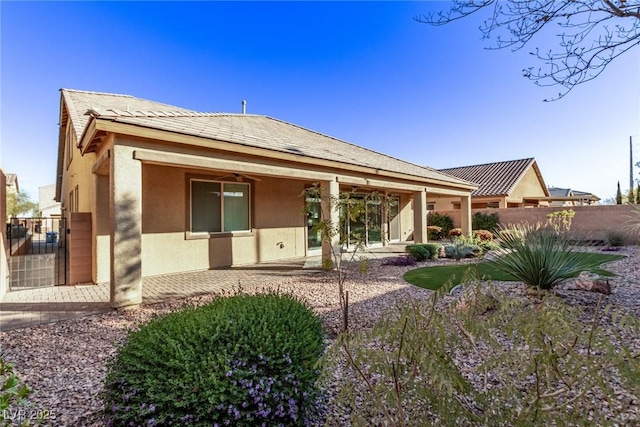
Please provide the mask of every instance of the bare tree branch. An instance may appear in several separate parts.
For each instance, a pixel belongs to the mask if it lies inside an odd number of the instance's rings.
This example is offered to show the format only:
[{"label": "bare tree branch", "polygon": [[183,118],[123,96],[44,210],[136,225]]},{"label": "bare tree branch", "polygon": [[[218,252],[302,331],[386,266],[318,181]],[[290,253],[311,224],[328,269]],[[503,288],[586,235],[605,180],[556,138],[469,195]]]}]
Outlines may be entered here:
[{"label": "bare tree branch", "polygon": [[557,47],[547,51],[537,48],[530,54],[545,65],[523,69],[523,75],[539,86],[561,86],[561,91],[552,100],[561,99],[576,86],[592,80],[599,76],[614,59],[640,44],[640,0],[576,0],[554,1],[540,0],[470,1],[454,0],[450,10],[415,17],[418,22],[439,26],[467,17],[480,11],[487,11],[489,16],[480,27],[484,40],[493,40],[493,45],[487,49],[521,49],[537,34],[546,31],[560,30]]}]

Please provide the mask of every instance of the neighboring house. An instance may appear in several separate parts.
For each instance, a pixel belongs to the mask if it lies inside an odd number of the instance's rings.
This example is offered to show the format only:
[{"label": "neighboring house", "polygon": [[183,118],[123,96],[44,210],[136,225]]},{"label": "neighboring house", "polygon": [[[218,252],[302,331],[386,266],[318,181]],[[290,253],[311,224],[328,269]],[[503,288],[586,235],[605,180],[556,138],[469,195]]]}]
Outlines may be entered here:
[{"label": "neighboring house", "polygon": [[20,192],[19,187],[17,174],[11,173],[6,173],[6,186],[7,194],[12,193],[16,193]]},{"label": "neighboring house", "polygon": [[39,187],[39,209],[41,217],[45,218],[56,217],[60,217],[61,213],[61,203],[55,200],[56,192],[56,185],[54,184],[45,186]]},{"label": "neighboring house", "polygon": [[550,187],[548,188],[550,195],[550,206],[581,206],[596,205],[600,198],[591,193],[574,190],[567,188]]},{"label": "neighboring house", "polygon": [[[95,282],[111,281],[111,305],[115,308],[139,304],[141,300],[141,278],[146,276],[263,262],[306,256],[320,252],[325,259],[331,257],[331,250],[339,250],[339,235],[325,242],[310,231],[322,211],[337,223],[339,219],[337,210],[330,211],[325,201],[303,197],[305,190],[318,183],[326,194],[336,198],[343,192],[362,197],[374,192],[384,195],[386,203],[378,204],[379,211],[366,221],[382,231],[369,244],[385,244],[390,241],[426,242],[426,199],[437,194],[457,200],[462,207],[462,229],[468,233],[471,228],[471,193],[477,186],[464,180],[363,148],[302,127],[262,115],[217,113],[202,113],[129,96],[62,89],[61,94],[56,200],[62,203],[63,215],[68,219],[69,239],[79,235],[74,229],[76,220],[88,220],[91,251],[83,250],[90,258],[89,279]],[[306,218],[302,213],[306,202],[313,213]],[[70,266],[74,266],[74,255],[70,255]]]},{"label": "neighboring house", "polygon": [[[549,192],[534,157],[525,159],[515,160],[452,168],[438,170],[441,172],[456,178],[476,183],[479,187],[471,193],[473,209],[527,207],[548,206]],[[428,202],[430,210],[460,209],[460,201],[450,197],[438,195],[429,195]]]}]

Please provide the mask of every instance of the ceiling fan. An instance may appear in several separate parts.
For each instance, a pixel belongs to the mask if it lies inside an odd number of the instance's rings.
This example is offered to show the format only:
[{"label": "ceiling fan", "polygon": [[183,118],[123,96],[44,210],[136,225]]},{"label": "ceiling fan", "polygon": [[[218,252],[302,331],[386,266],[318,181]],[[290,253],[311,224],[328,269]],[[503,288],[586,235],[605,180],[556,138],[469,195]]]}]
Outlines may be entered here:
[{"label": "ceiling fan", "polygon": [[223,180],[227,178],[231,178],[233,177],[238,182],[242,182],[244,178],[256,181],[261,181],[261,179],[253,176],[239,173],[229,173],[229,174],[214,178],[216,180]]}]

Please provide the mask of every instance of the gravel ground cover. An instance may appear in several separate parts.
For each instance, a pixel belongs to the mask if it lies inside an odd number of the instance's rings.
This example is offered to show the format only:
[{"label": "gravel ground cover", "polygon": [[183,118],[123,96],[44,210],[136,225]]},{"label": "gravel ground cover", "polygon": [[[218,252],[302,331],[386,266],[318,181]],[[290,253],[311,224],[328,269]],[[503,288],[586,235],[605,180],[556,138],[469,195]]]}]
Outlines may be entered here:
[{"label": "gravel ground cover", "polygon": [[[98,397],[106,371],[106,362],[126,336],[127,332],[152,318],[179,308],[185,303],[202,304],[212,300],[214,294],[181,300],[176,300],[142,307],[137,310],[119,313],[113,312],[29,328],[0,333],[0,349],[6,361],[15,363],[17,376],[34,391],[30,397],[32,413],[49,415],[49,425],[62,426],[101,426],[94,417],[102,404]],[[401,278],[405,272],[416,267],[383,266],[380,260],[372,260],[367,275],[352,273],[346,283],[350,304],[350,328],[354,330],[370,327],[404,301],[428,299],[432,292],[408,284]],[[292,278],[257,287],[242,289],[246,292],[258,292],[267,288],[290,292],[304,298],[324,322],[331,340],[339,331],[341,322],[335,277],[330,272],[316,275]],[[604,266],[620,276],[611,279],[613,293],[605,298],[605,303],[629,311],[640,318],[640,247],[625,247],[619,253],[629,257]],[[574,289],[568,284],[559,286],[558,293],[569,303],[591,308],[596,306],[599,294]],[[523,284],[504,284],[504,288],[517,294],[524,294],[525,290]],[[640,337],[627,337],[630,344],[640,350]],[[451,260],[437,260],[417,265],[437,265]],[[640,405],[636,396],[635,406]]]}]

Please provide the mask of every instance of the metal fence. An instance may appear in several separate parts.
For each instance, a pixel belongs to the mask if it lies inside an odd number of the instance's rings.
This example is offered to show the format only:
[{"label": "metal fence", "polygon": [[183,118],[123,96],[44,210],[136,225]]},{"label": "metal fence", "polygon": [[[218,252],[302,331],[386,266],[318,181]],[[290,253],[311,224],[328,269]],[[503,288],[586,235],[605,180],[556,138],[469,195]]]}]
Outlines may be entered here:
[{"label": "metal fence", "polygon": [[65,219],[56,217],[50,218],[23,217],[19,218],[10,218],[7,228],[7,239],[9,256],[10,282],[10,290],[66,284],[67,256],[66,246]]}]

